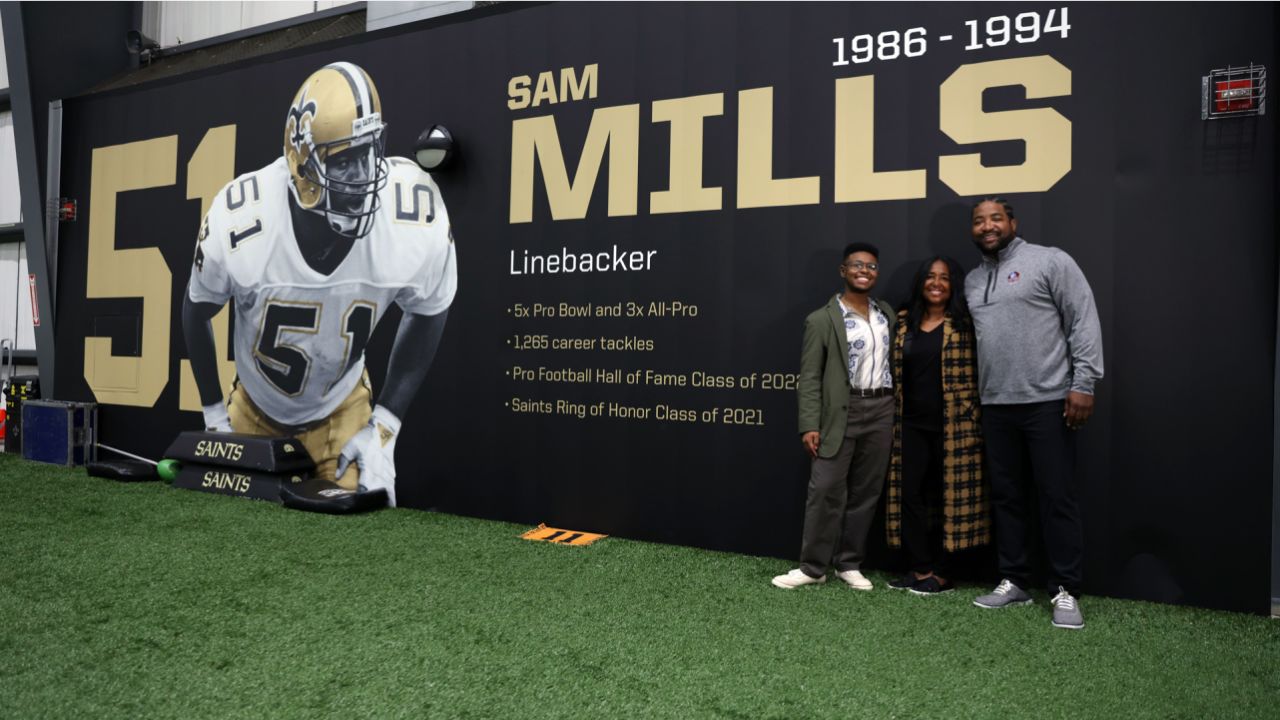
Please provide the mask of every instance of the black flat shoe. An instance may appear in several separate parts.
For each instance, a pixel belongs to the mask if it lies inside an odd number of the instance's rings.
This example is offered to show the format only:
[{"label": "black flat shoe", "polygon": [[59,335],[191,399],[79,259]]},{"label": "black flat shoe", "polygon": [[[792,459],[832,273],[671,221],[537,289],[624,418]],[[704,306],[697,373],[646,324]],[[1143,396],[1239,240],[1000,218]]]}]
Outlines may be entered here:
[{"label": "black flat shoe", "polygon": [[930,576],[914,584],[912,587],[908,588],[911,593],[918,595],[931,595],[945,593],[955,589],[955,584],[951,582],[940,582],[936,576]]},{"label": "black flat shoe", "polygon": [[919,581],[915,576],[913,572],[908,572],[901,577],[888,583],[889,588],[897,590],[909,590],[915,586]]}]

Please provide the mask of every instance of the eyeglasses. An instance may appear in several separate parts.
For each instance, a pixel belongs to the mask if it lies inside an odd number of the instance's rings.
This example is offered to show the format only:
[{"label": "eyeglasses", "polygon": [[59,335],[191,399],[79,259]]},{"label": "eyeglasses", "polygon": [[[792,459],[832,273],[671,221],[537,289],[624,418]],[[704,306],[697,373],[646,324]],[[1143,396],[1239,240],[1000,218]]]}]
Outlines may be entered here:
[{"label": "eyeglasses", "polygon": [[861,261],[852,261],[854,262],[844,264],[843,267],[852,270],[861,270],[865,269],[872,272],[877,272],[879,268],[878,263],[865,263]]}]

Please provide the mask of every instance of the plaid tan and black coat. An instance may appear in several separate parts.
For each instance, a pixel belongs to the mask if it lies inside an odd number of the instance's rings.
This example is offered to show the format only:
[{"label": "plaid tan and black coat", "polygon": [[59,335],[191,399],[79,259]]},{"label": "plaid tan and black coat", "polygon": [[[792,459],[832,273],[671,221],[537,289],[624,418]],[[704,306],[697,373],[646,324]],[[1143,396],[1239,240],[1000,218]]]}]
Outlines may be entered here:
[{"label": "plaid tan and black coat", "polygon": [[[987,545],[991,540],[991,522],[989,489],[984,473],[977,376],[976,343],[972,328],[955,327],[949,314],[944,319],[941,363],[942,373],[944,422],[943,427],[943,489],[941,510],[944,550],[951,552]],[[892,367],[895,392],[895,410],[892,452],[887,487],[886,510],[886,528],[888,544],[895,549],[901,546],[902,500],[902,470],[903,354],[908,322],[905,309],[899,315],[892,352]]]}]

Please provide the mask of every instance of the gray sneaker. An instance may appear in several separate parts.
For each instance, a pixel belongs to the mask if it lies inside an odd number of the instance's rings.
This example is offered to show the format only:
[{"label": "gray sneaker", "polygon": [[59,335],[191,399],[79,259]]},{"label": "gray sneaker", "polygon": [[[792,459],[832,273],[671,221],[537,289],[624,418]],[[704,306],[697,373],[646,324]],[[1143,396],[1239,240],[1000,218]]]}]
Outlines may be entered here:
[{"label": "gray sneaker", "polygon": [[1082,629],[1084,625],[1083,615],[1079,608],[1077,599],[1059,585],[1059,592],[1051,601],[1053,608],[1053,617],[1052,624],[1056,627],[1072,629]]},{"label": "gray sneaker", "polygon": [[1029,594],[1005,578],[991,593],[977,597],[972,604],[976,606],[987,609],[998,609],[1012,606],[1028,604],[1034,602]]}]

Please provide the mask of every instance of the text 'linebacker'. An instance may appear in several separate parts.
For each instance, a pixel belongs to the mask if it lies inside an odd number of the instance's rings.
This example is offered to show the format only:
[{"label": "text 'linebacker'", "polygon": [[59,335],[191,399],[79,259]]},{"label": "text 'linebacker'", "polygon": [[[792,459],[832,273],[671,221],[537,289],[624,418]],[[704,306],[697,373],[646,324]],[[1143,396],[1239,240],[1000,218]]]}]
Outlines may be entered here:
[{"label": "text 'linebacker'", "polygon": [[[455,251],[446,207],[432,178],[409,159],[385,157],[385,130],[378,93],[367,72],[349,62],[327,65],[307,78],[293,100],[285,122],[283,156],[263,169],[236,178],[216,197],[201,228],[183,312],[184,332],[208,430],[298,437],[316,462],[318,476],[348,489],[386,489],[390,505],[395,506],[394,451],[402,420],[434,358],[456,288]],[[380,319],[393,301],[403,312],[388,364],[386,380],[371,411],[371,389],[364,365],[364,349]],[[210,321],[229,299],[234,299],[235,325],[233,344],[237,379],[224,403]]]}]

